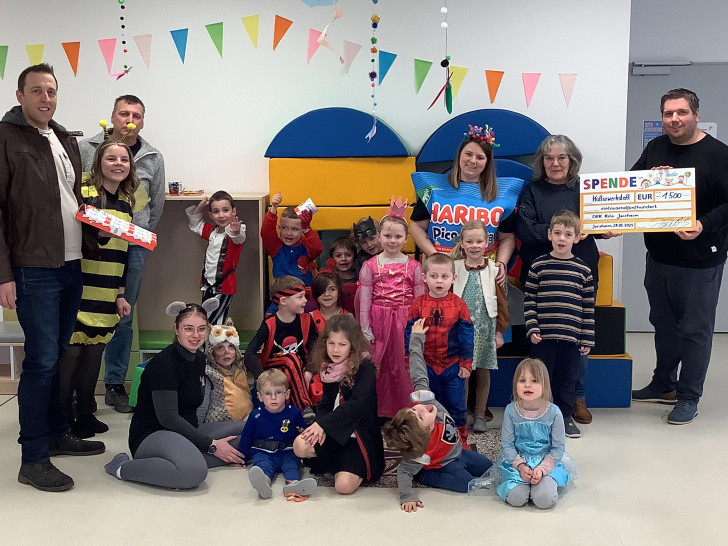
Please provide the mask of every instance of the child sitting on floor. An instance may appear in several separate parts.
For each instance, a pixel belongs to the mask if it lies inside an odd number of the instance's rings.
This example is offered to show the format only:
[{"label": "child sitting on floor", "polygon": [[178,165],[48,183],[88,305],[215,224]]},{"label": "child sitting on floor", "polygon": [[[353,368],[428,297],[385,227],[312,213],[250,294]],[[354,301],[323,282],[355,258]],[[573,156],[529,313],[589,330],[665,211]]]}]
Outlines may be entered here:
[{"label": "child sitting on floor", "polygon": [[257,397],[262,404],[251,413],[242,432],[238,449],[244,456],[249,468],[248,472],[250,481],[262,499],[268,499],[272,497],[271,481],[277,472],[283,472],[286,484],[283,488],[284,496],[292,495],[303,496],[310,495],[316,488],[316,481],[312,478],[300,479],[300,460],[293,451],[293,441],[306,425],[300,410],[287,403],[290,393],[286,376],[279,369],[268,369],[260,375],[257,382]]},{"label": "child sitting on floor", "polygon": [[399,451],[403,459],[397,468],[397,477],[401,508],[407,512],[414,512],[424,506],[412,485],[414,478],[423,485],[465,493],[471,480],[482,475],[493,464],[488,458],[474,451],[464,450],[459,440],[458,431],[452,418],[429,390],[428,375],[423,357],[426,331],[425,320],[421,319],[412,324],[410,343],[410,372],[415,389],[410,400],[417,405],[399,410],[393,419],[383,427],[382,432],[388,446]]}]

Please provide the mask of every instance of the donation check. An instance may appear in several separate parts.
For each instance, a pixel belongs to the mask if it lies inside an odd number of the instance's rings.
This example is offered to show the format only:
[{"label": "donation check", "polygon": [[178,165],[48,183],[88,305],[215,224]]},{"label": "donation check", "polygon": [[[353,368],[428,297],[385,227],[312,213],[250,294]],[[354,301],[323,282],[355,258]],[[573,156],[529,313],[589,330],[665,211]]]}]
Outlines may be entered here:
[{"label": "donation check", "polygon": [[691,168],[669,169],[586,174],[580,176],[581,215],[582,231],[588,233],[609,231],[630,232],[690,230],[696,228],[695,193],[695,169]]}]

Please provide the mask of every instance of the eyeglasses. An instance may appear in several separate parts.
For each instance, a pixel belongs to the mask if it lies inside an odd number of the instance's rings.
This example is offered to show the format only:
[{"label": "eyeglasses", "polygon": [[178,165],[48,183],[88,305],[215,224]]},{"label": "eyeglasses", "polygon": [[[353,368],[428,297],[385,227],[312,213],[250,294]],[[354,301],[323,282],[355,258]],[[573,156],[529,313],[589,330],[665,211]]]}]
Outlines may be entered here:
[{"label": "eyeglasses", "polygon": [[552,156],[548,155],[544,156],[544,162],[547,163],[552,163],[555,161],[560,164],[566,163],[568,161],[569,157],[568,155],[562,154],[563,155],[556,156]]},{"label": "eyeglasses", "polygon": [[278,391],[270,392],[271,391],[262,392],[261,395],[265,398],[269,399],[283,397],[287,392],[288,394],[289,390],[281,391],[276,390]]},{"label": "eyeglasses", "polygon": [[205,326],[201,326],[197,328],[196,328],[192,326],[186,326],[182,327],[182,331],[187,335],[192,335],[195,331],[200,334],[204,336],[207,332],[208,328],[205,324]]}]

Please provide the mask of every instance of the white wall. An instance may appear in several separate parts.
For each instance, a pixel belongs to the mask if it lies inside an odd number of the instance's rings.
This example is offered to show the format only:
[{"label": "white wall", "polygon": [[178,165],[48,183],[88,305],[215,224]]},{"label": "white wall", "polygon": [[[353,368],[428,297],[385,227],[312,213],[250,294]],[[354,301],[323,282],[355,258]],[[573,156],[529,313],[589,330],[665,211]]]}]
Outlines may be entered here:
[{"label": "white wall", "polygon": [[[124,93],[138,94],[147,105],[146,127],[141,134],[164,152],[169,178],[182,180],[189,188],[246,190],[267,189],[267,163],[262,154],[277,131],[296,116],[318,107],[345,106],[368,112],[371,108],[369,81],[369,16],[375,11],[382,17],[378,34],[381,48],[399,55],[378,93],[377,114],[399,133],[415,155],[428,136],[449,117],[441,105],[426,110],[445,79],[438,62],[444,57],[444,31],[440,29],[442,0],[381,0],[377,6],[366,0],[341,0],[344,16],[330,27],[330,42],[340,49],[343,38],[365,45],[346,76],[331,51],[321,48],[307,65],[305,61],[309,26],[319,30],[333,18],[333,7],[308,8],[301,0],[130,1],[123,13],[115,1],[82,0],[51,2],[44,0],[3,0],[3,15],[0,19],[0,43],[11,46],[4,80],[0,81],[0,103],[3,109],[14,105],[17,74],[28,64],[25,43],[46,43],[44,59],[56,67],[60,90],[56,119],[70,128],[95,134],[99,118],[108,118],[114,97]],[[570,135],[584,153],[584,172],[619,170],[624,162],[630,1],[593,2],[521,0],[505,2],[449,1],[449,52],[453,64],[471,68],[454,103],[453,115],[474,109],[490,107],[483,70],[490,69],[506,71],[494,108],[506,108],[527,114],[552,132]],[[135,68],[118,82],[108,76],[96,40],[119,36],[120,15],[126,16],[128,47],[127,62]],[[435,61],[419,95],[414,95],[413,58]],[[295,21],[275,52],[271,51],[273,21],[275,13]],[[520,72],[543,72],[530,108],[526,108]],[[153,34],[151,67],[147,70],[133,42],[133,34]],[[225,23],[224,56],[221,60],[203,25],[221,21]],[[185,65],[181,63],[168,31],[186,27],[190,29]],[[260,13],[259,50],[254,50],[239,18]],[[74,77],[60,43],[82,41],[78,77]],[[558,73],[579,73],[571,105],[567,108],[563,98]],[[606,246],[617,257],[616,271],[620,271],[618,240]],[[115,69],[123,64],[119,47]]]}]

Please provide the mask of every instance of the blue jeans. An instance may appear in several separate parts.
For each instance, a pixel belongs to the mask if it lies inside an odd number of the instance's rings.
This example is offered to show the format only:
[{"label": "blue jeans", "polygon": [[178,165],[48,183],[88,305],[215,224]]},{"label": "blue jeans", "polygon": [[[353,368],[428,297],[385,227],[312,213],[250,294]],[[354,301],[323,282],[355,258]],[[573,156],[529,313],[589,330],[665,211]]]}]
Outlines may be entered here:
[{"label": "blue jeans", "polygon": [[577,374],[577,378],[575,386],[575,399],[585,399],[586,391],[586,383],[587,379],[588,363],[589,359],[588,355],[581,355],[581,360]]},{"label": "blue jeans", "polygon": [[468,484],[474,478],[480,477],[492,466],[492,462],[488,458],[483,455],[473,451],[463,450],[459,458],[438,469],[423,469],[416,476],[417,481],[422,484],[431,487],[443,489],[464,493],[468,492]]},{"label": "blue jeans", "polygon": [[540,359],[545,365],[549,373],[553,398],[554,403],[559,407],[565,419],[571,418],[573,414],[573,407],[575,400],[575,386],[582,356],[577,345],[569,341],[549,339],[543,339],[539,344],[531,344],[530,357]]},{"label": "blue jeans", "polygon": [[75,327],[83,288],[83,279],[80,260],[73,260],[58,268],[12,267],[16,286],[18,319],[25,335],[25,355],[18,387],[18,397],[20,432],[19,440],[23,463],[35,463],[49,460],[48,442],[50,438],[59,436],[68,430],[66,418],[59,401],[59,362],[65,351]]},{"label": "blue jeans", "polygon": [[282,450],[270,453],[255,449],[252,453],[252,465],[260,467],[266,475],[272,480],[277,472],[282,472],[287,481],[300,480],[300,460],[295,454],[292,449]]},{"label": "blue jeans", "polygon": [[104,383],[109,384],[123,384],[127,375],[133,338],[133,319],[134,307],[138,298],[142,280],[142,273],[149,250],[136,245],[130,245],[128,251],[125,293],[125,298],[132,307],[132,313],[122,318],[116,325],[113,337],[106,346],[105,355],[105,368]]},{"label": "blue jeans", "polygon": [[428,380],[430,389],[434,394],[436,400],[442,404],[454,420],[457,427],[466,426],[466,411],[465,380],[459,377],[459,363],[455,363],[438,374],[432,368],[427,365]]},{"label": "blue jeans", "polygon": [[[677,389],[677,399],[698,402],[702,395],[704,382],[710,360],[718,299],[723,274],[724,264],[709,268],[699,269],[680,267],[658,263],[648,255],[644,282],[650,306],[649,319],[655,330],[656,365],[650,387],[655,393],[664,393]],[[678,367],[681,363],[680,371],[678,380]]]}]

